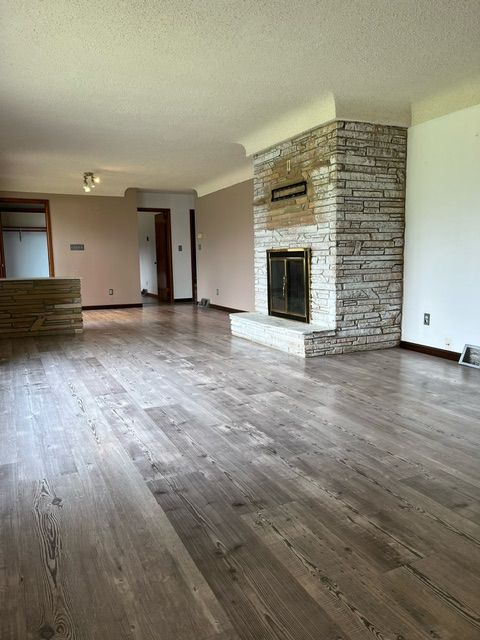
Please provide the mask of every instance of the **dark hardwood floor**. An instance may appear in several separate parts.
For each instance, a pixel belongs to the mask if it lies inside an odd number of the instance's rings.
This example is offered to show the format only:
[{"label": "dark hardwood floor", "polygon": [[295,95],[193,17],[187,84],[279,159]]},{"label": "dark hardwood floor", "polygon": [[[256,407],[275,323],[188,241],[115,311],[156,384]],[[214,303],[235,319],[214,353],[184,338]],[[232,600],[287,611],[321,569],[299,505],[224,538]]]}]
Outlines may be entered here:
[{"label": "dark hardwood floor", "polygon": [[0,340],[0,490],[0,640],[48,639],[95,640],[476,640],[480,639],[480,372],[425,355],[396,349],[304,360],[229,337],[227,314],[218,311],[156,305],[138,309],[86,312],[83,337]]}]

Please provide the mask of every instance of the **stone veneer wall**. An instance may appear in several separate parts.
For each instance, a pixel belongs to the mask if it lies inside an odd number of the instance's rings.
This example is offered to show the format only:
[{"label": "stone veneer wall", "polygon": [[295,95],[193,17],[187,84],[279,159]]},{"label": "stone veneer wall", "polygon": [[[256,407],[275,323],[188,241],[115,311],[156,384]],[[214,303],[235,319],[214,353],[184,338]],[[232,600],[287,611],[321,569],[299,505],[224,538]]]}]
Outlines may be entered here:
[{"label": "stone veneer wall", "polygon": [[75,334],[83,332],[80,278],[39,278],[37,279],[0,279],[0,338],[9,337],[28,337],[33,336]]},{"label": "stone veneer wall", "polygon": [[[268,314],[266,249],[275,248],[312,247],[311,282],[311,322],[336,332],[306,339],[306,356],[371,349],[399,345],[402,294],[406,155],[407,132],[405,128],[356,122],[338,121],[310,131],[254,156],[254,213],[256,310]],[[271,203],[271,188],[302,180],[307,179],[308,191],[305,197]]]},{"label": "stone veneer wall", "polygon": [[[311,248],[312,252],[310,289],[311,303],[311,322],[334,328],[336,320],[335,257],[336,209],[336,165],[335,158],[337,139],[336,122],[282,143],[254,157],[254,245],[255,305],[256,311],[268,314],[268,287],[266,250],[280,248]],[[297,198],[275,202],[271,202],[271,190],[276,187],[297,182],[307,179],[307,195]],[[290,160],[290,172],[286,169]]]}]

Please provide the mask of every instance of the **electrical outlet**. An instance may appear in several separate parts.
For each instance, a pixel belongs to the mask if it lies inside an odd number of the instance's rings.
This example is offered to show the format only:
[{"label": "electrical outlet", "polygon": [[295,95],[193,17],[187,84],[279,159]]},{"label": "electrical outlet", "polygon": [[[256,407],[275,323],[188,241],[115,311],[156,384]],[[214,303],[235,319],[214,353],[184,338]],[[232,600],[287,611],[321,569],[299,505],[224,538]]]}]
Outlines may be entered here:
[{"label": "electrical outlet", "polygon": [[113,295],[114,291],[113,289],[109,289],[109,295]]},{"label": "electrical outlet", "polygon": [[219,290],[217,287],[216,292],[217,297],[219,294]]},{"label": "electrical outlet", "polygon": [[183,247],[182,245],[178,245],[178,251],[181,252],[183,251]]},{"label": "electrical outlet", "polygon": [[429,326],[430,324],[430,313],[424,313],[424,325]]}]

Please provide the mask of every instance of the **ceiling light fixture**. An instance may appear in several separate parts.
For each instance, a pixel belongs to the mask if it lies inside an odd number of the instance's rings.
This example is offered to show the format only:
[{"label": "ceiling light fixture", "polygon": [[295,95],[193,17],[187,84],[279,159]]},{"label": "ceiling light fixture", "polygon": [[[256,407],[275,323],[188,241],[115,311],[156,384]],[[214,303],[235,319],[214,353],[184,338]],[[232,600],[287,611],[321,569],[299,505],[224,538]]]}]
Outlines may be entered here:
[{"label": "ceiling light fixture", "polygon": [[83,188],[86,193],[92,192],[90,191],[95,188],[96,185],[100,183],[100,179],[97,175],[96,177],[93,172],[84,172],[83,177]]}]

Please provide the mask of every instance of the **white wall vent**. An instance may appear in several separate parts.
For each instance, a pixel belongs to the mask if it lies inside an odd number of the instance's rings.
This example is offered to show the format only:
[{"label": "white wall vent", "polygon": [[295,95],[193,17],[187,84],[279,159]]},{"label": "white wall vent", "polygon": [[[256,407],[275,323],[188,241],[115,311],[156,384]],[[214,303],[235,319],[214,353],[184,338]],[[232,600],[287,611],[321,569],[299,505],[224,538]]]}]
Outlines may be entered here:
[{"label": "white wall vent", "polygon": [[480,369],[480,346],[466,344],[463,350],[462,354],[460,358],[459,363],[460,364],[471,367]]}]

